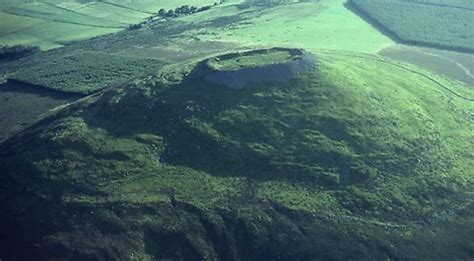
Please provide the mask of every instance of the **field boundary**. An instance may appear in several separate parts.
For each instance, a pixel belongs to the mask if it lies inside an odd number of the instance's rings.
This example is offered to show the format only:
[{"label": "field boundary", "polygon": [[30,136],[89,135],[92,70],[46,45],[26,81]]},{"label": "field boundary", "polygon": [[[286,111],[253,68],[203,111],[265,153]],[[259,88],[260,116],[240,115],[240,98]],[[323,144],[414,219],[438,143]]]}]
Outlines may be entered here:
[{"label": "field boundary", "polygon": [[426,52],[417,48],[416,50],[415,48],[415,52],[418,52],[424,55],[431,56],[447,61],[454,64],[455,65],[463,71],[464,71],[465,74],[474,80],[474,75],[471,71],[471,70],[464,66],[463,64],[459,63],[456,61],[447,57],[433,53]]},{"label": "field boundary", "polygon": [[[37,19],[41,19],[46,22],[56,22],[60,23],[76,25],[81,26],[94,27],[98,28],[115,29],[123,29],[125,28],[125,24],[124,26],[108,26],[102,25],[86,24],[68,21],[66,21],[54,18],[54,17],[51,19],[45,19],[30,15],[22,14],[18,14],[14,12],[12,12],[8,10],[3,10],[2,12],[12,15],[27,17]],[[69,11],[72,12],[74,11]]]},{"label": "field boundary", "polygon": [[415,70],[413,70],[402,65],[388,61],[380,60],[380,62],[383,62],[389,64],[418,75],[423,77],[433,82],[439,86],[443,88],[452,94],[460,98],[470,102],[474,102],[474,98],[469,98],[462,95],[452,90],[448,87],[432,77]]},{"label": "field boundary", "polygon": [[[14,85],[21,85],[22,87],[23,88],[19,88],[15,91],[23,92],[41,94],[49,96],[57,96],[57,95],[65,97],[76,98],[80,98],[90,95],[77,92],[70,92],[52,88],[41,85],[28,82],[10,78],[6,78],[6,83]],[[0,88],[0,92],[4,89]],[[14,89],[9,89],[12,90]]]},{"label": "field boundary", "polygon": [[[349,57],[351,57],[359,59],[366,59],[391,65],[396,67],[402,69],[420,76],[436,84],[455,96],[469,102],[474,102],[474,98],[466,97],[454,91],[439,81],[432,77],[428,75],[409,68],[402,65],[398,63],[389,61],[385,59],[381,58],[372,57],[346,53],[336,52],[337,55],[341,55]],[[336,53],[332,52],[324,51],[325,53],[334,54]]]},{"label": "field boundary", "polygon": [[374,18],[351,0],[347,0],[347,2],[343,4],[346,8],[358,16],[378,30],[383,34],[391,39],[396,42],[402,44],[422,47],[445,50],[460,52],[465,53],[474,54],[474,48],[455,47],[441,44],[431,43],[421,41],[409,40],[402,39],[398,34],[387,27]]},{"label": "field boundary", "polygon": [[133,8],[132,8],[122,5],[115,3],[114,3],[107,1],[102,1],[97,3],[101,3],[117,7],[128,10],[138,12],[145,14],[152,15],[155,13]]},{"label": "field boundary", "polygon": [[470,11],[474,11],[474,8],[471,8],[459,6],[455,6],[447,4],[428,3],[425,2],[413,2],[413,4],[424,5],[432,6],[445,7],[459,9]]}]

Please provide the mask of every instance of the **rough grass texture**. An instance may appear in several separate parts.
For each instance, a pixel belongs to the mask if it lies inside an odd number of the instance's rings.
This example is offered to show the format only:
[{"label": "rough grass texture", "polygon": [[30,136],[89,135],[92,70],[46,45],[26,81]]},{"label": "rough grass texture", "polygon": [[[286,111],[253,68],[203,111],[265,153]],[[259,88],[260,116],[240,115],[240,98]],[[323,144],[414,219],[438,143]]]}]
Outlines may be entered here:
[{"label": "rough grass texture", "polygon": [[[184,76],[194,65],[169,67],[160,74],[88,98],[44,121],[1,146],[0,176],[1,226],[2,255],[13,260],[33,256],[38,259],[103,258],[127,260],[186,259],[230,260],[321,259],[429,259],[438,258],[471,259],[473,168],[473,134],[472,103],[404,67],[374,56],[327,52],[319,55],[320,63],[317,68],[287,83],[255,85],[251,88],[234,90],[204,81],[166,83],[163,76],[182,70]],[[473,96],[472,89],[431,75],[446,87]]]}]

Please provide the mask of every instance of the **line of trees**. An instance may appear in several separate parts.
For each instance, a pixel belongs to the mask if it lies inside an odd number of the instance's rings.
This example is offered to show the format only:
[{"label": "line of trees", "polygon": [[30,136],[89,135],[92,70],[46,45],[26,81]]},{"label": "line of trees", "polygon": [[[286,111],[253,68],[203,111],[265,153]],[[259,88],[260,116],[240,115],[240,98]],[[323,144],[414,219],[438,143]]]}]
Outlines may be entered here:
[{"label": "line of trees", "polygon": [[157,17],[166,18],[170,18],[188,15],[208,10],[212,8],[212,6],[214,6],[218,6],[216,5],[224,3],[228,0],[220,0],[219,2],[215,2],[211,7],[211,5],[208,5],[200,7],[193,6],[187,5],[183,5],[174,9],[165,10],[164,8],[159,9],[159,11],[154,15],[150,17],[148,17],[147,21],[142,22],[137,24],[130,24],[128,27],[129,30],[137,30],[141,28],[148,22],[152,21],[154,17],[159,16]]},{"label": "line of trees", "polygon": [[212,7],[210,6],[204,6],[199,8],[194,6],[184,5],[174,9],[170,9],[167,11],[163,8],[159,10],[157,14],[159,17],[168,18],[180,16],[187,15],[203,11],[208,10]]},{"label": "line of trees", "polygon": [[159,17],[168,18],[182,16],[200,12],[208,10],[217,5],[226,2],[226,0],[220,0],[219,2],[215,2],[212,6],[210,5],[199,7],[187,5],[183,5],[174,9],[165,10],[163,8],[158,11],[157,14]]}]

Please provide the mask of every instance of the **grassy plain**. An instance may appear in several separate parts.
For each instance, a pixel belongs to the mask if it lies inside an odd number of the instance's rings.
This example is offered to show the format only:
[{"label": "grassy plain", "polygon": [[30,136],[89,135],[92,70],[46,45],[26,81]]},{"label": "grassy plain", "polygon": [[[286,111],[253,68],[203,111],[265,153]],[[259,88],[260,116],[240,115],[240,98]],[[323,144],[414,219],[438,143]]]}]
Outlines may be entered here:
[{"label": "grassy plain", "polygon": [[26,17],[0,12],[0,37],[13,33],[20,30],[42,22],[42,20],[41,19]]},{"label": "grassy plain", "polygon": [[[182,21],[196,23],[206,23],[217,26],[207,26],[188,32],[203,40],[215,40],[238,43],[242,45],[281,46],[303,48],[310,51],[316,51],[322,49],[348,50],[355,51],[373,53],[393,43],[390,39],[386,37],[349,10],[344,6],[345,0],[332,0],[319,2],[305,2],[267,7],[252,6],[242,9],[235,5],[225,6],[213,9],[208,12],[187,17],[181,18]],[[220,21],[223,25],[219,26]]]}]

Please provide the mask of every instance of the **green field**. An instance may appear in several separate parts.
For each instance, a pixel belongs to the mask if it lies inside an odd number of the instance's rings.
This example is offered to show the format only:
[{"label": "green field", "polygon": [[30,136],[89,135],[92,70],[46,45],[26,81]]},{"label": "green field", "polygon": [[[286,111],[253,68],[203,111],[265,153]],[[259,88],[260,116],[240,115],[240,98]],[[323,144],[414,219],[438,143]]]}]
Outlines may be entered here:
[{"label": "green field", "polygon": [[394,59],[414,64],[428,69],[434,72],[445,75],[453,79],[455,79],[469,85],[474,86],[474,55],[472,54],[455,52],[444,50],[400,45],[381,50],[378,54]]},{"label": "green field", "polygon": [[423,1],[381,0],[350,0],[351,6],[363,16],[367,17],[388,34],[392,35],[396,39],[405,43],[461,51],[474,52],[474,30],[471,29],[474,22],[474,2],[461,0],[440,2],[435,0]]},{"label": "green field", "polygon": [[98,2],[69,0],[65,1],[53,0],[30,1],[12,0],[4,0],[0,5],[0,45],[16,45],[21,44],[39,46],[44,50],[60,47],[69,42],[86,39],[106,34],[117,32],[126,28],[131,24],[135,24],[143,21],[155,13],[161,8],[172,9],[185,3],[190,3],[197,6],[202,6],[215,3],[209,0],[179,1],[152,1],[148,0],[128,1],[102,1]]},{"label": "green field", "polygon": [[392,44],[393,42],[346,8],[344,6],[345,0],[331,0],[318,2],[302,2],[284,5],[277,5],[272,7],[252,6],[242,9],[234,5],[217,8],[205,13],[182,18],[181,21],[216,25],[194,29],[187,34],[194,35],[203,40],[215,40],[238,43],[244,45],[281,46],[302,48],[312,51],[327,49],[348,50],[373,53]]}]

